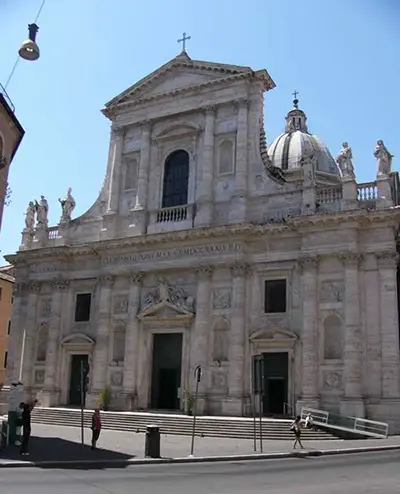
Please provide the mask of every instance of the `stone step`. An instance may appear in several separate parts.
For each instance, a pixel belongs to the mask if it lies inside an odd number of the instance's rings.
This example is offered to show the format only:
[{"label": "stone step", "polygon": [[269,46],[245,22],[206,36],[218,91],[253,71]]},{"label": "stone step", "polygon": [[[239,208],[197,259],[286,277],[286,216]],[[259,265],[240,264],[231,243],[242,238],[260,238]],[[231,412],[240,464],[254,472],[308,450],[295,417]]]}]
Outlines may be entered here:
[{"label": "stone step", "polygon": [[[122,430],[133,432],[145,432],[147,425],[159,425],[161,434],[186,435],[191,435],[193,428],[193,417],[186,416],[144,413],[102,412],[102,424],[105,429]],[[231,417],[218,418],[208,417],[196,417],[196,435],[201,435],[207,437],[217,437],[249,439],[254,438],[254,420]],[[43,408],[37,407],[32,414],[32,422],[50,425],[80,426],[81,414],[80,409],[65,409]],[[262,419],[263,430],[262,434],[264,439],[292,439],[293,435],[290,429],[291,420],[271,419]],[[302,437],[307,440],[331,440],[335,437],[323,431],[316,431],[304,430]],[[84,411],[84,427],[90,427],[92,411]],[[256,421],[256,434],[259,438],[259,420]]]}]

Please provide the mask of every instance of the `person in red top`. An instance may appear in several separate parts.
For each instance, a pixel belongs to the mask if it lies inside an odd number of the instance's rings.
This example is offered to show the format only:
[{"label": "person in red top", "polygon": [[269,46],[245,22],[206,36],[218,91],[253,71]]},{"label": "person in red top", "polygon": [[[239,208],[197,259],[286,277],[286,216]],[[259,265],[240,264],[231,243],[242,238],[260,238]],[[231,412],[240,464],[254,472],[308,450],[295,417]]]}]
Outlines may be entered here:
[{"label": "person in red top", "polygon": [[96,449],[96,444],[99,438],[101,430],[102,424],[101,425],[100,409],[96,408],[92,416],[92,447],[91,445],[92,450]]}]

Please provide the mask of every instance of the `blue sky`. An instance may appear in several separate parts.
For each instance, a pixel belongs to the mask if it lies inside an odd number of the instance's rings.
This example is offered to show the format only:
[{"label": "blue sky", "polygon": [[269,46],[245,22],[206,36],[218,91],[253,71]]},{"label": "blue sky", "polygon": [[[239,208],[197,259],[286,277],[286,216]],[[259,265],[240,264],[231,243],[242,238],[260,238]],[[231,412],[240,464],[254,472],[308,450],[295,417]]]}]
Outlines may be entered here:
[{"label": "blue sky", "polygon": [[[358,182],[375,179],[375,162],[372,153],[377,139],[381,138],[395,156],[393,164],[396,170],[400,165],[400,102],[399,31],[400,3],[395,0],[220,0],[155,0],[144,2],[133,0],[47,0],[38,23],[40,30],[37,38],[41,51],[41,58],[37,63],[20,62],[8,88],[18,118],[26,130],[25,138],[12,165],[10,176],[13,203],[5,209],[0,244],[1,253],[11,253],[18,249],[27,203],[45,194],[50,204],[50,224],[56,224],[60,215],[58,200],[71,185],[77,204],[75,215],[82,213],[95,201],[104,178],[108,151],[109,121],[99,112],[105,102],[179,53],[177,41],[183,31],[191,35],[186,51],[195,59],[251,66],[255,69],[266,68],[278,86],[266,95],[265,122],[269,143],[283,130],[285,113],[290,109],[293,89],[299,90],[300,107],[307,112],[309,129],[323,139],[335,157],[345,139],[352,146]],[[27,36],[27,24],[33,22],[42,0],[0,0],[0,44],[1,48],[0,81],[4,84],[13,66],[19,46]]]}]

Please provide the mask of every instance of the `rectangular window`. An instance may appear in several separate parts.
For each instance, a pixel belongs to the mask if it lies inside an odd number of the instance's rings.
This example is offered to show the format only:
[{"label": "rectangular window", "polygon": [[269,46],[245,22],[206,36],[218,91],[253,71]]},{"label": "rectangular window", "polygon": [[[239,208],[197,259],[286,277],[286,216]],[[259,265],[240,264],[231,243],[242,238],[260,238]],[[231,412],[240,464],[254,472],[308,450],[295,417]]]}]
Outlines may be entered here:
[{"label": "rectangular window", "polygon": [[83,293],[81,294],[77,294],[76,298],[75,313],[75,322],[86,322],[90,320],[91,300],[91,293]]},{"label": "rectangular window", "polygon": [[281,279],[279,280],[269,280],[265,281],[265,313],[282,313],[286,312],[286,280]]},{"label": "rectangular window", "polygon": [[10,335],[11,327],[11,320],[8,321],[7,334]]},{"label": "rectangular window", "polygon": [[4,356],[4,369],[8,368],[7,367],[8,353],[8,352],[9,351],[5,351]]}]

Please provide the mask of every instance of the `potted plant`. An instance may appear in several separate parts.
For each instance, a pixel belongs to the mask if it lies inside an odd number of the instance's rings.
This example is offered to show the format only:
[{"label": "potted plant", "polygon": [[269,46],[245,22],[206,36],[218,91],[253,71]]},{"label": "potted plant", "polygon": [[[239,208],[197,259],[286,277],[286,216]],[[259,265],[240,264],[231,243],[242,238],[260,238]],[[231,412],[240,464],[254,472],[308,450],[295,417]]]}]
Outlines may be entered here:
[{"label": "potted plant", "polygon": [[106,387],[102,388],[99,394],[98,402],[101,407],[104,411],[108,411],[112,396],[112,391],[110,387],[108,386],[104,386]]},{"label": "potted plant", "polygon": [[183,394],[183,404],[182,402],[183,407],[183,411],[188,415],[192,415],[195,401],[195,395],[189,391],[185,390]]}]

